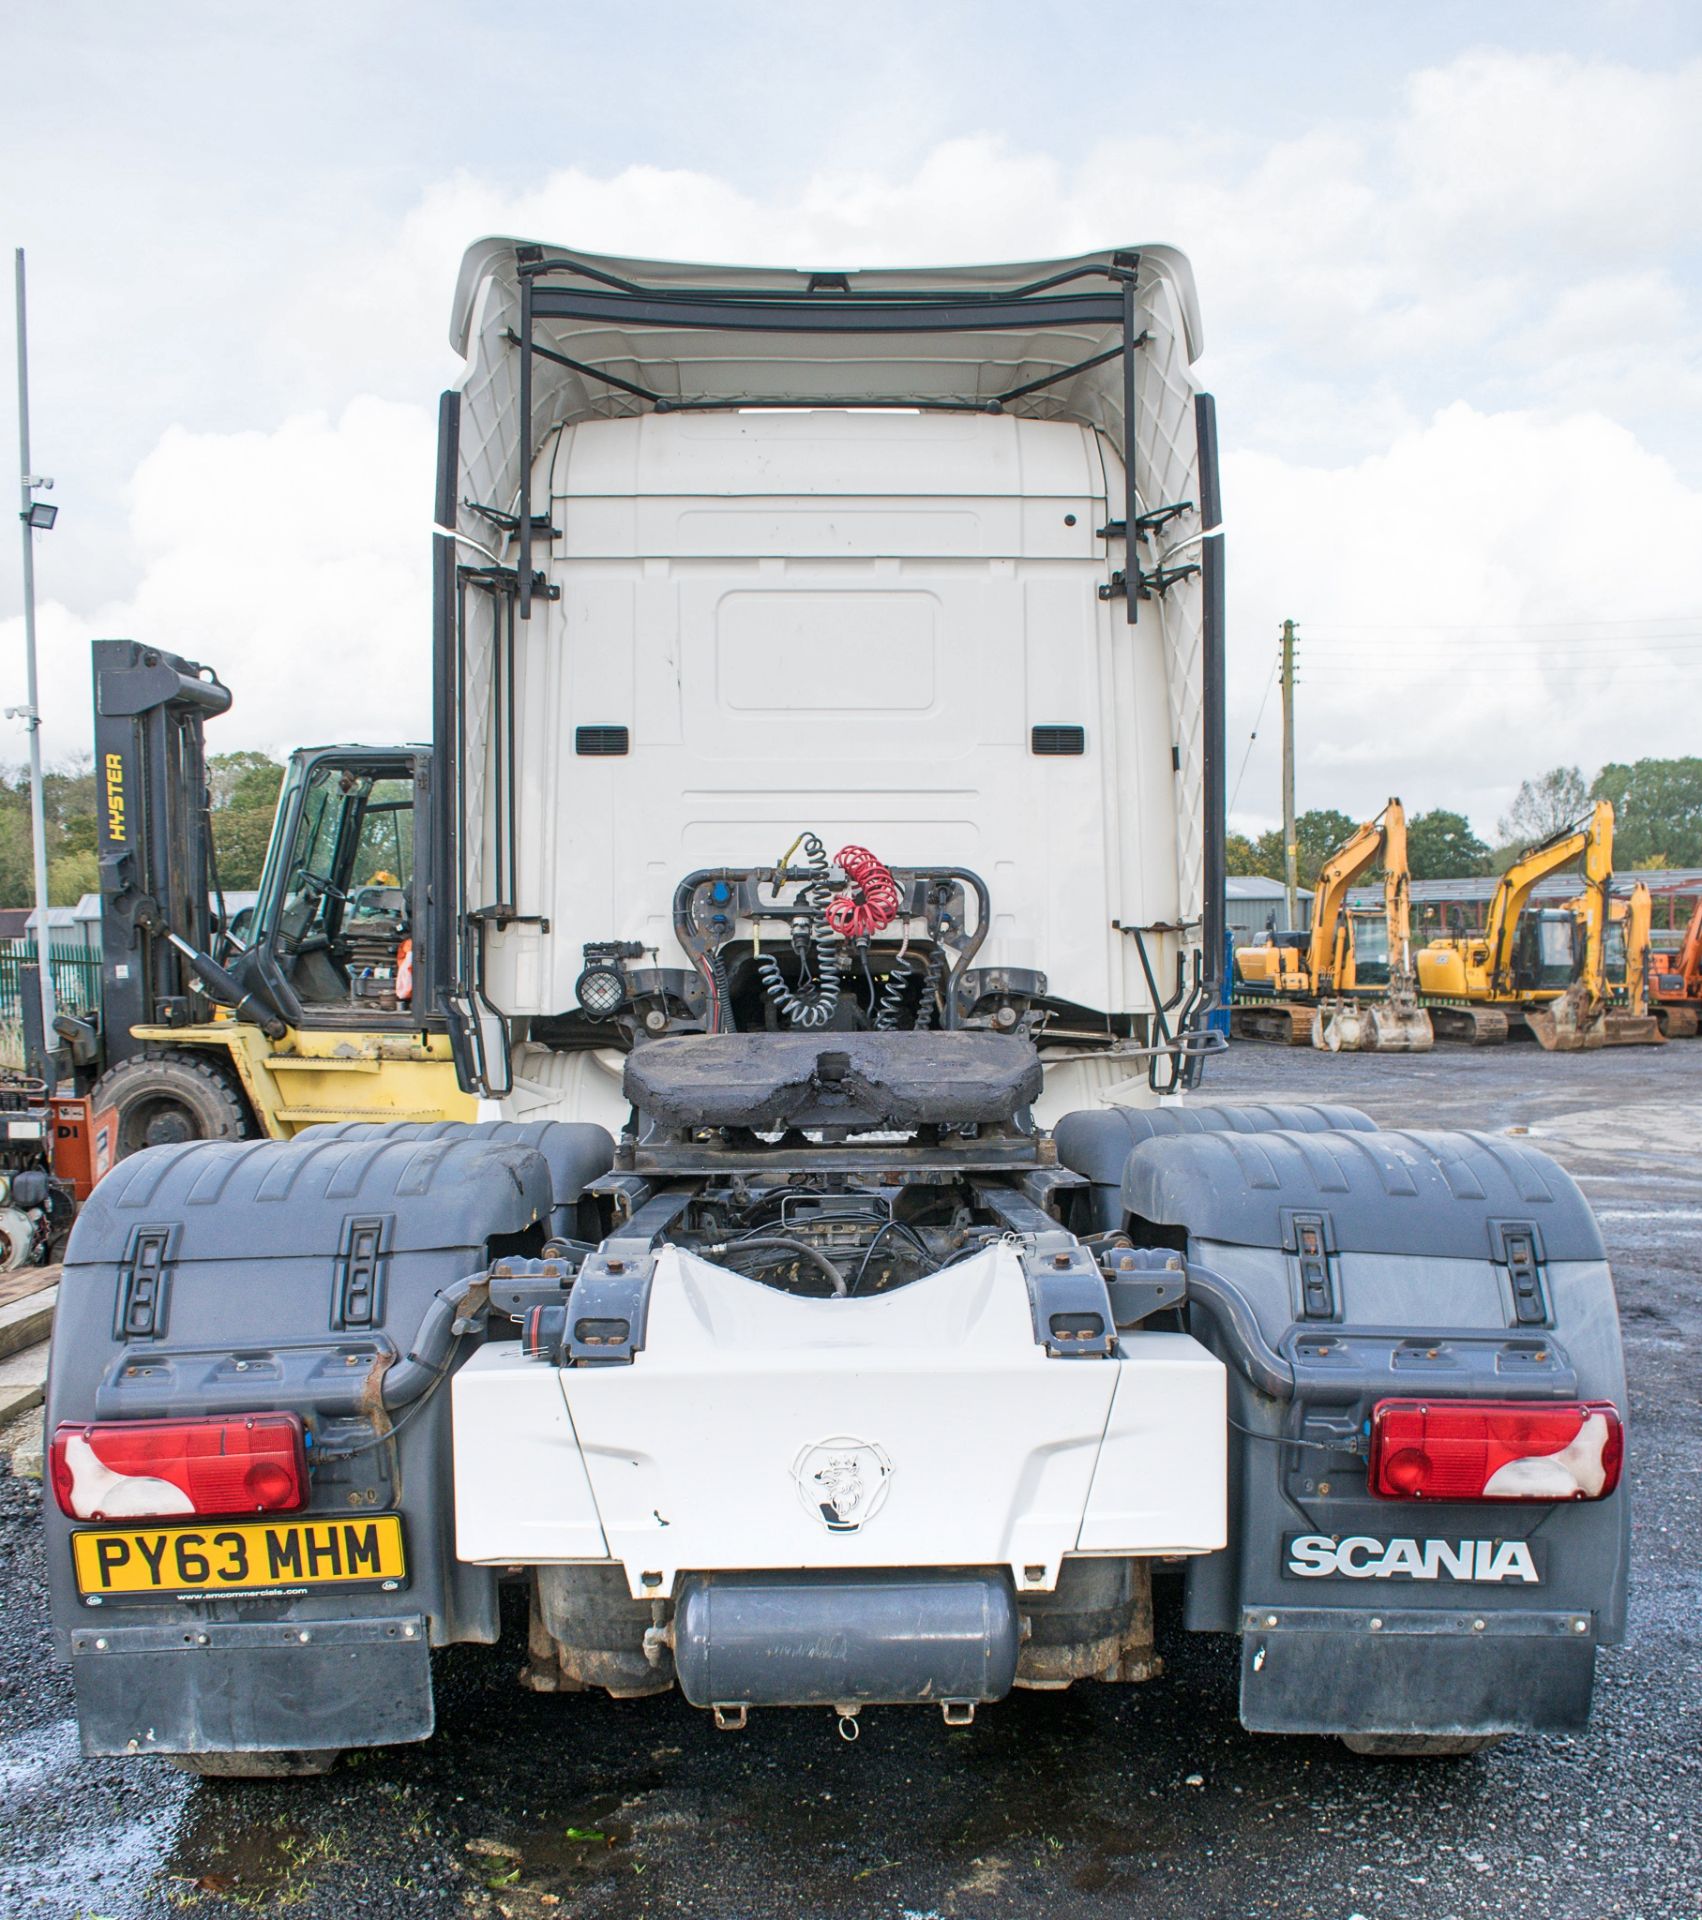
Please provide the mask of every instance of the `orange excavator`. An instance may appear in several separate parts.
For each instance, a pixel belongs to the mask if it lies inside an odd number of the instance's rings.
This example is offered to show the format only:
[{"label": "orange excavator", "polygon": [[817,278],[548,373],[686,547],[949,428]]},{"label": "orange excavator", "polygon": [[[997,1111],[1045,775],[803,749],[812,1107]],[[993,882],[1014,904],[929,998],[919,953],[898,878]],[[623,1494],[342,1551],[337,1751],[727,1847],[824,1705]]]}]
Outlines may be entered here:
[{"label": "orange excavator", "polygon": [[1680,948],[1668,963],[1665,956],[1650,956],[1648,974],[1650,1010],[1664,1033],[1671,1038],[1695,1038],[1702,1027],[1702,898],[1699,898]]}]

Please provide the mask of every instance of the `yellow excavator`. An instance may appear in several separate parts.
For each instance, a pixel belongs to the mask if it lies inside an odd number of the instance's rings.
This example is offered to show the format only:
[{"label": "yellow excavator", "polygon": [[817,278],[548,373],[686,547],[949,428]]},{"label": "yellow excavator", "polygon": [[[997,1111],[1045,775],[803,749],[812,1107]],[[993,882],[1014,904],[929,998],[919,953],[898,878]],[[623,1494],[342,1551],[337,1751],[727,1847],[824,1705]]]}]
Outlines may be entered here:
[{"label": "yellow excavator", "polygon": [[[1305,944],[1280,936],[1236,952],[1237,984],[1260,998],[1233,1007],[1232,1030],[1242,1037],[1277,1039],[1291,1045],[1313,1044],[1324,1050],[1423,1051],[1432,1046],[1432,1028],[1418,1001],[1412,961],[1404,809],[1393,797],[1380,815],[1362,825],[1326,860],[1315,885],[1313,927]],[[1382,912],[1349,912],[1346,895],[1357,878],[1380,859],[1385,871],[1385,900]]]},{"label": "yellow excavator", "polygon": [[[1317,902],[1326,902],[1334,923],[1327,955],[1314,961],[1313,990],[1319,1002],[1312,1028],[1313,1046],[1329,1051],[1429,1051],[1435,1040],[1429,1013],[1419,1004],[1411,938],[1410,886],[1404,807],[1393,797],[1377,820],[1361,827],[1320,873]],[[1350,913],[1345,906],[1347,889],[1358,874],[1379,858],[1384,872],[1383,915]],[[1387,991],[1380,997],[1367,997],[1362,990],[1380,972]],[[1361,842],[1370,835],[1369,857]]]},{"label": "yellow excavator", "polygon": [[[1458,934],[1434,939],[1416,955],[1419,988],[1438,1036],[1480,1045],[1504,1042],[1513,1024],[1523,1026],[1549,1050],[1578,1050],[1609,1044],[1640,1044],[1653,1020],[1616,1016],[1602,965],[1614,850],[1612,804],[1601,800],[1588,818],[1521,852],[1497,885],[1483,933]],[[1539,881],[1582,860],[1585,910],[1581,919],[1567,908],[1529,909],[1530,894]],[[1581,963],[1576,946],[1581,929],[1585,945]]]},{"label": "yellow excavator", "polygon": [[1569,989],[1546,1007],[1527,1013],[1527,1022],[1542,1045],[1550,1050],[1592,1050],[1604,1046],[1662,1044],[1667,1036],[1648,1006],[1647,962],[1652,921],[1652,897],[1646,885],[1638,883],[1625,903],[1610,900],[1611,874],[1604,885],[1590,887],[1575,905],[1585,939],[1581,969]]}]

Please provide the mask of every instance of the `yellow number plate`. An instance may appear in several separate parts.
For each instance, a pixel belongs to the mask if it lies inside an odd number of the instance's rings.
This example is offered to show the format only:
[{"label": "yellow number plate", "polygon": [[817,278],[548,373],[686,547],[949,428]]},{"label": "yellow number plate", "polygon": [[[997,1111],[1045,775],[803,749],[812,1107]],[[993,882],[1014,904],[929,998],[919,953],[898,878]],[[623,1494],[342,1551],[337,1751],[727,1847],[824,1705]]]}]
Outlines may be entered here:
[{"label": "yellow number plate", "polygon": [[157,1597],[198,1598],[229,1592],[293,1593],[314,1588],[402,1584],[406,1571],[400,1515],[388,1513],[359,1517],[267,1523],[206,1523],[198,1526],[83,1530],[71,1536],[75,1567],[81,1594],[113,1599]]}]

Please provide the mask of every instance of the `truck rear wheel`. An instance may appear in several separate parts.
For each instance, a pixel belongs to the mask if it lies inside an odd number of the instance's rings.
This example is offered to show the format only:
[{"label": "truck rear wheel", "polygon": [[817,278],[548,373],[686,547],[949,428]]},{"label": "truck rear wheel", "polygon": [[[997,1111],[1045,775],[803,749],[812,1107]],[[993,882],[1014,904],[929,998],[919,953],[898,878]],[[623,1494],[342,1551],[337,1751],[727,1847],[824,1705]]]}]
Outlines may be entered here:
[{"label": "truck rear wheel", "polygon": [[112,1108],[118,1114],[116,1156],[122,1158],[147,1147],[180,1143],[198,1139],[244,1139],[254,1131],[246,1106],[228,1077],[213,1060],[184,1051],[134,1057],[111,1070],[98,1082],[93,1097],[95,1109]]},{"label": "truck rear wheel", "polygon": [[304,1750],[228,1751],[164,1755],[172,1766],[183,1772],[206,1778],[267,1779],[313,1777],[325,1774],[334,1766],[343,1750],[332,1748]]}]

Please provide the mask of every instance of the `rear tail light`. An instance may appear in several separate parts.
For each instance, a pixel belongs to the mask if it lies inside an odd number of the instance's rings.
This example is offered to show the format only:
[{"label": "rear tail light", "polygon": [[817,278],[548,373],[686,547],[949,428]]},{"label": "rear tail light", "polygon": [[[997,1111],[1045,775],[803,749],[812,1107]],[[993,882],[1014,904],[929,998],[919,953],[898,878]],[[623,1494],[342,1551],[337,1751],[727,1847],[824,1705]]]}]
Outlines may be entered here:
[{"label": "rear tail light", "polygon": [[195,1515],[233,1515],[296,1510],[305,1504],[307,1484],[304,1431],[300,1417],[288,1412],[241,1416],[60,1425],[53,1436],[50,1459],[52,1485],[62,1512],[76,1519],[151,1519]]},{"label": "rear tail light", "polygon": [[1387,1400],[1374,1407],[1371,1423],[1370,1486],[1373,1493],[1391,1499],[1540,1501],[1595,1500],[1611,1494],[1620,1480],[1624,1446],[1623,1426],[1617,1408],[1605,1401],[1559,1403]]}]

